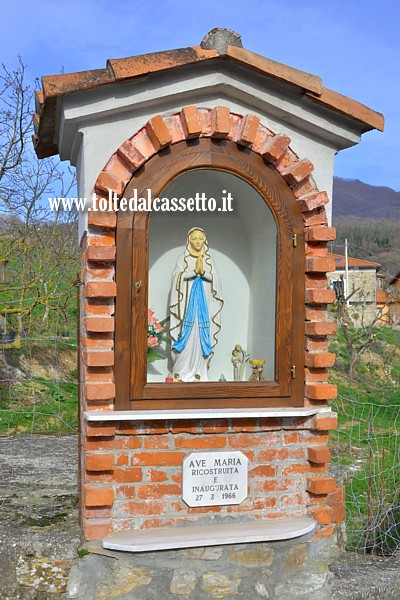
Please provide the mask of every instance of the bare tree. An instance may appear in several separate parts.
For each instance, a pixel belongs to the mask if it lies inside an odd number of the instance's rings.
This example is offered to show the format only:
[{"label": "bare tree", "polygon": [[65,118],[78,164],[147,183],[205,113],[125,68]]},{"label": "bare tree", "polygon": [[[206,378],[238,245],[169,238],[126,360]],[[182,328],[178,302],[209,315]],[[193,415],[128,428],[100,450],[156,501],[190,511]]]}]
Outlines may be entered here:
[{"label": "bare tree", "polygon": [[33,87],[25,83],[25,68],[20,58],[17,68],[11,72],[3,65],[0,75],[0,263],[3,269],[3,275],[0,281],[0,326],[4,333],[11,332],[15,337],[14,346],[18,344],[24,332],[45,329],[53,309],[68,302],[76,272],[76,256],[74,215],[67,215],[60,211],[51,213],[46,200],[51,196],[66,196],[74,183],[73,174],[53,159],[38,160],[34,152],[31,137],[33,132],[31,114],[33,95]]},{"label": "bare tree", "polygon": [[359,302],[359,310],[355,313],[351,314],[348,307],[350,299],[358,293],[360,300],[360,288],[354,289],[346,298],[344,294],[344,285],[338,285],[336,289],[337,296],[336,311],[336,320],[343,334],[347,349],[349,354],[348,373],[350,377],[354,376],[356,366],[367,349],[369,348],[376,338],[376,328],[378,321],[382,318],[383,310],[387,306],[388,302],[375,312],[375,316],[371,319],[366,319],[365,312],[366,302]]}]

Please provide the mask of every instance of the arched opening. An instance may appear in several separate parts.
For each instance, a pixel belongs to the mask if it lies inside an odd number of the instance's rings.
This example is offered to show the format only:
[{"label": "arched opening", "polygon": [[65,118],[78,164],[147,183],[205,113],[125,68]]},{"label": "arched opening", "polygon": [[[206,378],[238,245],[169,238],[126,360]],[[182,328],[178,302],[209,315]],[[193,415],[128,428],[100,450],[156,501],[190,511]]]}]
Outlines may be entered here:
[{"label": "arched opening", "polygon": [[[232,352],[238,344],[253,359],[265,359],[264,373],[268,380],[275,380],[276,269],[277,228],[272,211],[260,193],[244,179],[226,171],[208,168],[187,171],[172,181],[162,192],[162,197],[170,201],[194,198],[202,211],[160,211],[152,213],[149,228],[149,281],[148,306],[159,320],[165,322],[166,336],[172,341],[174,332],[170,332],[171,278],[176,262],[182,254],[188,231],[195,226],[202,228],[206,233],[211,255],[216,266],[221,281],[223,305],[219,319],[221,328],[218,332],[213,355],[209,362],[208,381],[234,381],[234,370],[232,362]],[[174,370],[171,341],[164,339],[150,355],[159,360],[148,359],[147,382],[163,382]],[[250,364],[246,364],[240,380],[248,380],[251,372]]]},{"label": "arched opening", "polygon": [[[303,218],[293,193],[277,171],[265,163],[260,156],[227,140],[202,139],[178,143],[160,152],[137,171],[125,189],[124,197],[145,196],[150,189],[151,198],[185,196],[197,187],[208,196],[222,194],[223,189],[237,197],[237,211],[230,214],[216,211],[207,215],[171,213],[167,215],[143,211],[119,213],[117,227],[115,369],[116,407],[141,409],[281,406],[302,405],[304,401],[304,229]],[[164,383],[172,362],[167,351],[163,365],[148,365],[147,356],[148,308],[153,309],[158,320],[166,316],[171,275],[177,256],[184,246],[188,228],[197,226],[206,228],[218,267],[224,276],[228,307],[223,318],[220,345],[211,362],[209,382]],[[249,369],[241,382],[232,381],[231,353],[236,344],[240,344],[255,358],[266,360],[266,381],[248,381]],[[240,291],[237,301],[233,296],[238,287]]]}]

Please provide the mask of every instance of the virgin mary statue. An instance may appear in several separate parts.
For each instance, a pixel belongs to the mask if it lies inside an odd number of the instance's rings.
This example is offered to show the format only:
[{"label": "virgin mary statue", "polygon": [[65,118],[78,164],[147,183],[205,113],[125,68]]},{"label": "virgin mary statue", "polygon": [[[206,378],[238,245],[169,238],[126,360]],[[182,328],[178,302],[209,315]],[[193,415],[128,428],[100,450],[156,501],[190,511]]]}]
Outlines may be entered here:
[{"label": "virgin mary statue", "polygon": [[208,381],[208,366],[213,354],[213,350],[218,341],[218,334],[221,328],[220,321],[220,315],[223,303],[220,278],[210,255],[206,235],[203,229],[196,227],[189,230],[184,254],[177,261],[172,278],[170,301],[170,335],[173,341],[172,347],[173,375],[174,381],[190,382],[197,381]]}]

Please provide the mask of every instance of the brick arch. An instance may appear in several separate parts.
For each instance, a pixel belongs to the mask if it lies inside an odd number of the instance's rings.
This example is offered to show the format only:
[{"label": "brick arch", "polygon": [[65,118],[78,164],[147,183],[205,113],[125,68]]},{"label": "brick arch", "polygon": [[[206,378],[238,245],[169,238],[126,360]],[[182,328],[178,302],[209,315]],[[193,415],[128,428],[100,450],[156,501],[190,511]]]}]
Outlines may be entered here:
[{"label": "brick arch", "polygon": [[[123,143],[111,157],[97,179],[94,187],[97,198],[107,198],[110,190],[120,197],[137,170],[160,151],[173,144],[187,140],[204,137],[226,139],[247,147],[262,157],[265,162],[274,167],[291,189],[303,216],[306,243],[305,310],[306,355],[305,390],[306,404],[325,403],[336,396],[336,387],[327,383],[327,367],[332,366],[334,357],[326,352],[327,346],[326,336],[335,331],[335,326],[326,319],[326,305],[335,299],[335,292],[327,288],[326,272],[334,270],[335,265],[326,258],[329,241],[335,238],[335,228],[328,227],[325,206],[329,200],[327,193],[318,189],[312,176],[313,166],[310,160],[298,157],[290,147],[290,139],[286,134],[273,132],[263,125],[257,116],[249,114],[243,116],[230,112],[229,107],[221,106],[210,109],[186,106],[180,112],[167,116],[157,115],[149,120],[144,127]],[[111,306],[116,295],[116,285],[114,280],[116,212],[91,211],[88,217],[88,233],[86,237],[83,258],[85,267],[88,263],[95,268],[84,268],[84,295],[89,302],[97,299],[108,300]],[[114,329],[110,321],[104,330],[100,329],[100,320],[88,318],[84,326],[86,332],[82,335],[104,334],[104,352],[88,352],[84,361],[86,366],[109,367],[113,365],[111,333]],[[89,409],[91,399],[96,402],[92,405],[100,410],[99,400],[104,400],[104,409],[112,409],[115,395],[115,386],[112,379],[96,381],[95,376],[86,385],[86,397]]]},{"label": "brick arch", "polygon": [[[230,140],[247,147],[259,155],[279,173],[291,189],[303,214],[304,223],[306,227],[310,225],[309,213],[318,209],[318,216],[313,212],[314,219],[310,222],[320,225],[328,225],[324,207],[329,201],[327,193],[319,191],[312,176],[313,164],[306,158],[300,159],[290,147],[290,138],[284,133],[276,134],[260,123],[259,117],[249,114],[243,116],[230,112],[228,107],[218,106],[213,109],[199,109],[194,106],[186,106],[178,113],[164,117],[158,115],[150,119],[145,126],[122,144],[112,156],[100,173],[95,183],[94,190],[100,198],[110,190],[120,196],[136,171],[158,152],[173,144],[190,139],[205,137]],[[89,216],[89,225],[112,226],[113,218],[108,214],[108,219],[92,212]]]}]

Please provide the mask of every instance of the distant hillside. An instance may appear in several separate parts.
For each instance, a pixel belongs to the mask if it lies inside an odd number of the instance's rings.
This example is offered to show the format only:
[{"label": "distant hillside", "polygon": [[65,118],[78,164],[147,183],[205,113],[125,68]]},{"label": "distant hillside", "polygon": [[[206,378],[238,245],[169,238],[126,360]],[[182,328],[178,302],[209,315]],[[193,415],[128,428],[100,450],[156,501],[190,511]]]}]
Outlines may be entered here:
[{"label": "distant hillside", "polygon": [[400,193],[388,187],[372,186],[357,180],[350,180],[335,177],[333,188],[333,220],[351,215],[363,218],[376,219],[400,220]]}]

